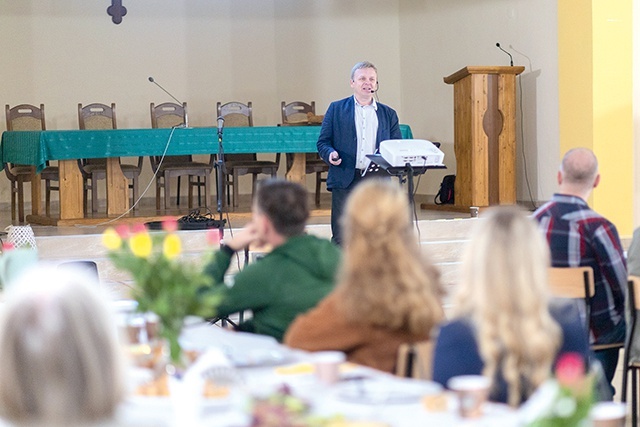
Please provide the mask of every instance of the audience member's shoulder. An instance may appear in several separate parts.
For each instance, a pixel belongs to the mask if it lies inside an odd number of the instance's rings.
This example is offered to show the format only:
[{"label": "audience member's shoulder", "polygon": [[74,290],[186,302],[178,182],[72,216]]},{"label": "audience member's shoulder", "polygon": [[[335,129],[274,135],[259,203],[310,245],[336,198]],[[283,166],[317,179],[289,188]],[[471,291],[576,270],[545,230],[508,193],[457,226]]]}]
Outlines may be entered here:
[{"label": "audience member's shoulder", "polygon": [[325,238],[312,234],[305,233],[301,236],[307,244],[325,248],[327,248],[332,251],[340,251],[340,247],[333,243],[329,239]]},{"label": "audience member's shoulder", "polygon": [[470,321],[468,318],[456,318],[444,323],[440,327],[439,334],[460,337],[473,337],[474,333],[474,330]]},{"label": "audience member's shoulder", "polygon": [[552,207],[556,205],[556,201],[552,200],[549,200],[535,210],[532,215],[536,219],[548,213],[548,212]]}]

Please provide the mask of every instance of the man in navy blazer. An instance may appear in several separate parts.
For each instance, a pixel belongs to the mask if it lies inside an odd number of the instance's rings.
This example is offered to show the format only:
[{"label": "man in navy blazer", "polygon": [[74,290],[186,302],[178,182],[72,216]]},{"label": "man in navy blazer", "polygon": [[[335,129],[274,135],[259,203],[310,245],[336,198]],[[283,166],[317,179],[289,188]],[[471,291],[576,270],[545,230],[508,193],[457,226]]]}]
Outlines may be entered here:
[{"label": "man in navy blazer", "polygon": [[368,166],[370,161],[365,155],[374,153],[378,150],[380,142],[389,139],[401,139],[398,116],[393,109],[375,101],[374,96],[378,86],[376,67],[371,62],[358,62],[352,69],[350,85],[355,95],[331,103],[325,115],[317,144],[318,152],[322,159],[330,165],[327,181],[327,188],[332,194],[332,210],[331,214],[332,240],[339,245],[342,238],[340,220],[345,202],[350,192],[362,178],[362,173]]}]

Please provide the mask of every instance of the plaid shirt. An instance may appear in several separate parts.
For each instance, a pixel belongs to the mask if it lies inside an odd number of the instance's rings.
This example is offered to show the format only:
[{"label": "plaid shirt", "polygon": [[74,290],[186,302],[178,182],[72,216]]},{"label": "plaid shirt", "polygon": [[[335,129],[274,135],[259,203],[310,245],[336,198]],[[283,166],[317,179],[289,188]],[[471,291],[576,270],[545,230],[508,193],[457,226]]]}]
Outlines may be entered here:
[{"label": "plaid shirt", "polygon": [[533,216],[539,223],[539,228],[544,234],[549,243],[553,267],[564,267],[589,266],[594,269],[595,294],[591,302],[591,341],[602,345],[608,342],[607,335],[622,322],[622,326],[625,321],[624,314],[627,274],[626,264],[621,243],[615,226],[610,222],[589,208],[586,202],[578,197],[555,193],[551,200],[536,211]]}]

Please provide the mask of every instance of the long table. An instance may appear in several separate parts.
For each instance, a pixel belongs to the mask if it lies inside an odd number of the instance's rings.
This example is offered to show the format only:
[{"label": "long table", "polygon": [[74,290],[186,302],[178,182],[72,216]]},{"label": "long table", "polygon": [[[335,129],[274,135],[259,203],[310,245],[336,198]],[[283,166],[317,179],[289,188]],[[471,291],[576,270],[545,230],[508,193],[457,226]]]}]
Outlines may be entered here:
[{"label": "long table", "polygon": [[[125,425],[168,427],[187,425],[215,427],[251,426],[251,399],[255,397],[264,398],[286,384],[293,395],[310,405],[311,415],[321,419],[345,420],[345,424],[361,421],[377,422],[381,425],[392,427],[436,426],[515,427],[523,425],[521,413],[503,404],[487,402],[480,418],[466,420],[457,415],[457,398],[433,382],[396,377],[367,367],[346,363],[341,366],[340,381],[329,386],[316,379],[313,354],[288,348],[267,336],[225,330],[208,324],[189,323],[183,330],[181,341],[185,347],[206,352],[186,373],[181,388],[170,388],[177,393],[171,398],[129,396],[123,405],[118,421]],[[202,385],[198,380],[207,371],[222,378],[229,394],[216,399],[203,399],[201,395]],[[135,381],[136,376],[130,375],[130,380]]]},{"label": "long table", "polygon": [[[218,150],[217,128],[176,128],[172,129],[63,130],[3,132],[0,144],[0,164],[11,163],[34,166],[34,176],[32,180],[32,215],[27,216],[27,221],[36,224],[80,223],[84,219],[82,178],[76,160],[80,158],[107,158],[107,216],[112,218],[129,210],[128,183],[121,170],[118,159],[122,157],[162,155],[166,151],[166,155],[205,154],[216,154]],[[225,154],[245,153],[295,153],[293,165],[286,175],[287,179],[303,183],[305,176],[305,153],[316,152],[316,144],[320,131],[320,126],[269,126],[262,127],[226,128],[223,133],[223,145]],[[60,177],[60,215],[59,219],[44,216],[41,200],[41,186],[39,177],[35,176],[52,160],[59,161]],[[409,125],[400,125],[403,138],[413,138]]]}]

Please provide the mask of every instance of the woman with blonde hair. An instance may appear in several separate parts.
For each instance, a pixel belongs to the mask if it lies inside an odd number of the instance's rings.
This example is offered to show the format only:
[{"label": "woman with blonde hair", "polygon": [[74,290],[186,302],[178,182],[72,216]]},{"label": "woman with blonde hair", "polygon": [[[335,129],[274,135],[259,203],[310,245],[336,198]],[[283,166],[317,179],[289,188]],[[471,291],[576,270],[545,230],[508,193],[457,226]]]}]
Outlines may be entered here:
[{"label": "woman with blonde hair", "polygon": [[43,426],[88,426],[112,421],[116,408],[124,393],[123,368],[116,336],[115,324],[106,308],[108,303],[98,295],[97,286],[79,272],[38,266],[15,282],[7,294],[0,318],[0,417],[14,425]]},{"label": "woman with blonde hair", "polygon": [[589,350],[585,331],[575,308],[550,303],[547,278],[550,257],[547,244],[537,230],[535,223],[516,207],[499,207],[489,211],[484,219],[479,221],[463,255],[461,284],[455,301],[455,319],[441,328],[436,345],[434,361],[434,379],[444,385],[454,375],[481,374],[494,379],[490,399],[516,406],[528,398],[533,391],[550,376],[556,356],[565,352],[577,352],[587,358]]},{"label": "woman with blonde hair", "polygon": [[348,360],[389,372],[393,371],[399,346],[404,343],[429,339],[432,327],[442,319],[439,275],[434,266],[423,258],[413,229],[407,195],[392,181],[369,180],[359,184],[349,198],[343,219],[344,233],[343,267],[335,290],[308,313],[298,316],[286,333],[284,341],[289,346],[311,351],[338,350],[346,353]]}]

